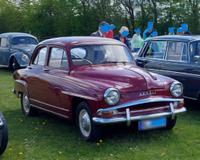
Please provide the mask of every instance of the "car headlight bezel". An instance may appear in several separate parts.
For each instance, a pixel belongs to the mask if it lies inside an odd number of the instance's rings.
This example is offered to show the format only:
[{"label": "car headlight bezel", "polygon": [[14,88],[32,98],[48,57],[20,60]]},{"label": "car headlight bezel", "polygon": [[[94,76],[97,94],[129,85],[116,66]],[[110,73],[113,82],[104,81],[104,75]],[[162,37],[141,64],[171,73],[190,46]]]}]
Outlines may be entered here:
[{"label": "car headlight bezel", "polygon": [[29,56],[23,53],[21,57],[21,60],[24,62],[29,62],[30,58],[28,57]]},{"label": "car headlight bezel", "polygon": [[115,105],[119,102],[120,98],[120,93],[118,89],[114,88],[108,88],[104,93],[104,98],[105,102],[109,105]]},{"label": "car headlight bezel", "polygon": [[170,91],[172,96],[176,97],[176,98],[181,96],[183,93],[183,85],[179,82],[173,82],[170,87]]}]

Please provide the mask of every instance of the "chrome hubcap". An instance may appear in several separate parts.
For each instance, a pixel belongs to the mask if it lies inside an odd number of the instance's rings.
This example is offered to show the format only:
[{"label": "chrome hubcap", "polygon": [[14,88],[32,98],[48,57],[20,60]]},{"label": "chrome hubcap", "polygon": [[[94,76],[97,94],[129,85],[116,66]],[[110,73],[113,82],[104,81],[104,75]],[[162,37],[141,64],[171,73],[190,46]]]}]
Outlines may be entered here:
[{"label": "chrome hubcap", "polygon": [[29,113],[30,109],[30,105],[29,100],[27,95],[23,95],[23,107],[25,112],[28,113]]},{"label": "chrome hubcap", "polygon": [[91,130],[91,122],[88,112],[84,109],[80,111],[79,116],[79,122],[80,130],[83,135],[83,136],[88,137],[89,137]]}]

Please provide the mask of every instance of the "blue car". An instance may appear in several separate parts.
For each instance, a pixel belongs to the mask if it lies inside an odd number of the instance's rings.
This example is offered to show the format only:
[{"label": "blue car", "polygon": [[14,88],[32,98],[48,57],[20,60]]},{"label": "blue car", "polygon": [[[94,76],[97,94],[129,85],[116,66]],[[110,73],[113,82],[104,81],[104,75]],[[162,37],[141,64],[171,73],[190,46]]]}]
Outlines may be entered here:
[{"label": "blue car", "polygon": [[29,34],[25,33],[9,32],[11,33],[6,33],[0,34],[0,67],[7,67],[12,71],[16,70],[17,69],[22,68],[27,66],[30,60],[31,54],[32,56],[33,51],[38,43],[38,42],[37,38]]}]

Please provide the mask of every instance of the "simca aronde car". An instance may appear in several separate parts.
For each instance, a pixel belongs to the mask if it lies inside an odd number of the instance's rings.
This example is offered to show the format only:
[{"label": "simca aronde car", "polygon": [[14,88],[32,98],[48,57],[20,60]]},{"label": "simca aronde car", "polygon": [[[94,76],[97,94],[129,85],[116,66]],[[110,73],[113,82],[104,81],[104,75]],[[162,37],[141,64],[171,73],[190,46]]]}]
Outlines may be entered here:
[{"label": "simca aronde car", "polygon": [[196,100],[200,101],[200,36],[182,36],[172,35],[170,36],[160,36],[146,40],[146,41],[143,47],[140,51],[136,62],[138,66],[143,67],[153,72],[176,79],[182,83],[184,88],[184,97],[187,98]]},{"label": "simca aronde car", "polygon": [[170,78],[148,72],[136,66],[128,49],[125,45],[118,41],[110,39],[93,37],[65,37],[47,40],[42,42],[36,47],[28,67],[24,69],[19,70],[14,73],[14,78],[15,82],[14,93],[21,98],[21,104],[23,113],[27,116],[36,114],[37,110],[43,110],[68,119],[75,120],[79,129],[81,136],[87,140],[94,140],[100,137],[101,125],[120,123],[126,122],[129,126],[132,121],[136,121],[139,130],[144,130],[158,128],[163,128],[172,129],[176,122],[176,115],[186,111],[182,97],[183,88],[181,83]]},{"label": "simca aronde car", "polygon": [[13,71],[20,68],[25,67],[29,64],[30,58],[33,52],[33,51],[38,43],[38,42],[37,38],[29,34],[25,33],[21,33],[9,32],[11,33],[6,33],[0,34],[0,67],[7,67],[12,71]]}]

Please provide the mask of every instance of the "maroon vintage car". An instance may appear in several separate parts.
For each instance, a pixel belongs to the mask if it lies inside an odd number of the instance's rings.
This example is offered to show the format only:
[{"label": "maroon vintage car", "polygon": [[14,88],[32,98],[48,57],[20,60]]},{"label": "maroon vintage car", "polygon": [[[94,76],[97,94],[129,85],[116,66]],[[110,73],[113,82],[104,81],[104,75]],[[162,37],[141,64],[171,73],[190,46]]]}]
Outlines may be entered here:
[{"label": "maroon vintage car", "polygon": [[176,123],[176,115],[186,111],[182,97],[183,89],[182,84],[170,78],[148,72],[136,66],[128,49],[125,45],[118,41],[110,39],[91,37],[65,37],[47,40],[40,43],[35,50],[28,67],[24,69],[19,70],[14,73],[15,86],[14,91],[17,96],[21,98],[21,104],[23,113],[27,116],[36,114],[38,109],[52,113],[61,117],[76,121],[79,130],[82,137],[87,140],[94,140],[100,137],[101,125],[126,122],[129,126],[132,121],[136,121],[139,130],[144,130],[156,128],[162,128],[172,129]]}]

